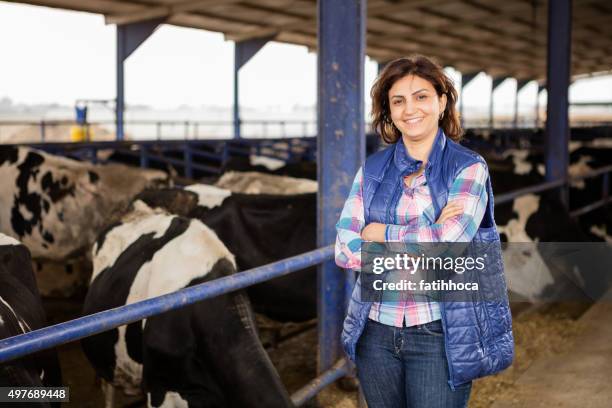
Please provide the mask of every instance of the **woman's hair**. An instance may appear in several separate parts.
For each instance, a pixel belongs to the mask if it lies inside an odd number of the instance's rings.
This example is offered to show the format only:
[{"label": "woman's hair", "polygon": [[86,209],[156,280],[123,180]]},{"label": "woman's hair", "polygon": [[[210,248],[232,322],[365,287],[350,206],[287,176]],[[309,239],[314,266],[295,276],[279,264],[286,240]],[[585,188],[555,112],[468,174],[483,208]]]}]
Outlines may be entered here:
[{"label": "woman's hair", "polygon": [[378,132],[386,143],[393,143],[401,138],[401,133],[391,121],[389,103],[388,92],[396,81],[408,75],[414,75],[429,81],[435,89],[438,96],[446,95],[447,101],[443,117],[439,122],[439,126],[443,129],[445,135],[455,141],[461,140],[462,130],[456,106],[458,95],[451,80],[446,75],[441,66],[425,56],[417,55],[396,59],[388,63],[379,75],[371,89],[372,107],[372,126],[375,132]]}]

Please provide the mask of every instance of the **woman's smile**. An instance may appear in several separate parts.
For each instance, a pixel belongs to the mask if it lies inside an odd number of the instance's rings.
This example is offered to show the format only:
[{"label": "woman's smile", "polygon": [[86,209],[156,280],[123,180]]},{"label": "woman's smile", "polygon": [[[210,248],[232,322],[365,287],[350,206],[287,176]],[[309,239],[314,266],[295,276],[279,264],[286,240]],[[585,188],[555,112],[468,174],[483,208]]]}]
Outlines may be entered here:
[{"label": "woman's smile", "polygon": [[414,126],[419,124],[422,123],[423,119],[423,117],[415,117],[417,118],[413,118],[404,120],[404,123],[409,126]]}]

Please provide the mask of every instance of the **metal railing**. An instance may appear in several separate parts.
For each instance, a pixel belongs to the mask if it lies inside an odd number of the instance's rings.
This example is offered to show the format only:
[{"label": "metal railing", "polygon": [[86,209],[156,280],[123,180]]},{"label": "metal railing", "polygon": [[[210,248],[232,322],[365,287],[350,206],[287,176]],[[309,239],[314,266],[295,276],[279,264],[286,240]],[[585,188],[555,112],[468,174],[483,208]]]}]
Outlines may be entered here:
[{"label": "metal railing", "polygon": [[[128,120],[123,122],[127,133],[137,135],[141,138],[161,140],[166,139],[195,139],[216,137],[217,138],[233,138],[234,121],[210,120]],[[242,134],[249,138],[262,138],[307,137],[316,135],[316,120],[302,120],[282,119],[280,120],[241,120],[240,125],[242,129]],[[73,120],[42,120],[37,121],[21,120],[0,120],[0,137],[3,133],[3,127],[29,127],[38,129],[38,137],[28,141],[37,140],[41,142],[46,142],[51,129],[61,126],[75,126],[79,125]],[[91,129],[95,127],[104,129],[111,133],[115,130],[115,120],[96,120],[87,122],[87,126]]]},{"label": "metal railing", "polygon": [[[113,158],[102,160],[98,158],[98,152],[112,150],[116,153],[130,159],[133,164],[146,168],[162,165],[171,166],[187,178],[192,179],[196,176],[213,175],[219,174],[223,169],[228,159],[232,157],[248,157],[252,155],[267,157],[292,163],[304,160],[311,161],[316,160],[316,138],[287,138],[283,139],[210,139],[188,140],[172,140],[102,141],[82,143],[64,142],[28,143],[28,147],[42,150],[52,154],[57,154],[90,161],[94,163],[107,162]],[[18,143],[10,146],[20,146]]]},{"label": "metal railing", "polygon": [[[335,248],[331,245],[296,256],[204,283],[185,288],[172,293],[144,300],[36,330],[16,336],[0,340],[0,364],[5,362],[49,348],[90,336],[155,315],[180,308],[197,302],[241,289],[324,262],[333,258]],[[292,395],[292,400],[297,405],[301,405],[323,388],[349,372],[349,364],[343,359]]]},{"label": "metal railing", "polygon": [[565,181],[564,179],[544,182],[498,195],[494,197],[495,205],[506,203],[514,199],[527,194],[531,194],[568,186],[572,183],[595,177],[602,176],[602,198],[594,203],[572,210],[569,213],[571,217],[577,217],[584,214],[606,205],[612,201],[612,198],[609,193],[610,177],[610,173],[612,173],[612,165],[608,165],[585,173],[578,176],[568,177]]}]

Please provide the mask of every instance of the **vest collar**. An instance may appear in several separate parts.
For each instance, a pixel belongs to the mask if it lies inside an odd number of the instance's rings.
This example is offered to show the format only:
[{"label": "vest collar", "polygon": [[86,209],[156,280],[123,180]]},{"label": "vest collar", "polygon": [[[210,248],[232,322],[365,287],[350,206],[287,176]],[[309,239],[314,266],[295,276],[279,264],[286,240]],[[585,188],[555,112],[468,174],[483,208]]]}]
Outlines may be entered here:
[{"label": "vest collar", "polygon": [[[402,174],[409,174],[414,172],[421,166],[422,162],[411,157],[405,147],[405,146],[401,137],[396,143],[393,161],[395,165]],[[441,127],[439,128],[430,152],[426,169],[428,169],[432,166],[435,166],[442,156],[442,152],[446,144],[446,137]]]}]

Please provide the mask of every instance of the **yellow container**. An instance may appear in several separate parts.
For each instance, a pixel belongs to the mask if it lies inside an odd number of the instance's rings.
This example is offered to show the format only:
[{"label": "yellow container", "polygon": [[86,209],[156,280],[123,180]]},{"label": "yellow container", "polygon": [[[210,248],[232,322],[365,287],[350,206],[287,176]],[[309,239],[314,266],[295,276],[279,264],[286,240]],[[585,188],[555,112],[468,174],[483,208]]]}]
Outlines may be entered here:
[{"label": "yellow container", "polygon": [[70,136],[71,141],[74,142],[79,142],[90,141],[91,139],[91,131],[88,126],[82,126],[76,125],[71,127]]}]

